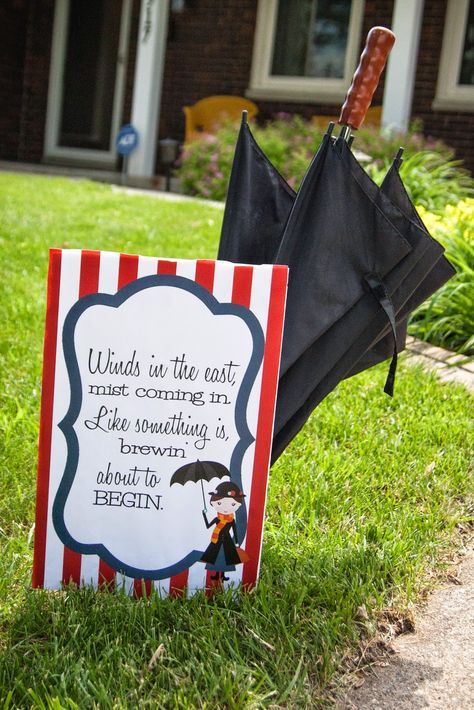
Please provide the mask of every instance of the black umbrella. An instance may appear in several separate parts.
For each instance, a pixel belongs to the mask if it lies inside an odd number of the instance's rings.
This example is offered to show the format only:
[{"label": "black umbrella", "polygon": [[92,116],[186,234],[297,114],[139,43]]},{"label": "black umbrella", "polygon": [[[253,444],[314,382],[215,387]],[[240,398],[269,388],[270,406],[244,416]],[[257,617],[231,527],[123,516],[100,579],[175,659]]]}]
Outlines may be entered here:
[{"label": "black umbrella", "polygon": [[[301,427],[315,406],[344,378],[389,357],[398,338],[404,343],[407,314],[448,278],[452,270],[442,256],[442,249],[413,216],[399,193],[401,184],[395,164],[379,190],[360,167],[342,137],[335,141],[328,130],[296,196],[257,146],[244,119],[240,132],[230,183],[218,258],[255,263],[267,261],[290,264],[290,279],[272,458],[277,457]],[[391,391],[396,361],[395,353],[386,390]]]},{"label": "black umbrella", "polygon": [[[258,146],[247,124],[246,115],[244,111],[236,147],[227,196],[218,254],[218,259],[250,264],[272,263],[275,259],[281,240],[283,232],[296,198],[296,193],[288,184]],[[373,365],[391,356],[393,350],[392,337],[388,335],[368,352],[361,362],[357,371]],[[400,351],[404,346],[406,335],[406,320],[397,325],[397,341]]]},{"label": "black umbrella", "polygon": [[221,478],[225,476],[230,476],[230,472],[226,466],[218,462],[212,461],[202,461],[198,460],[184,465],[175,471],[172,476],[170,482],[170,486],[176,483],[183,485],[189,481],[197,483],[200,480],[203,500],[204,510],[207,510],[203,484],[203,480],[209,481],[216,477]]},{"label": "black umbrella", "polygon": [[[257,264],[274,262],[284,229],[296,198],[296,194],[260,149],[249,128],[244,114],[236,148],[227,197],[219,249],[218,258],[235,262]],[[414,221],[426,232],[425,228],[409,199],[398,173],[401,156],[399,152],[380,189],[408,219]],[[381,337],[360,360],[349,375],[370,367],[390,357],[393,351],[393,337],[389,334]],[[444,280],[437,279],[434,271],[430,272],[423,292],[419,291],[423,301],[441,285],[454,271],[445,258],[439,261],[438,273]],[[407,319],[397,312],[396,323],[397,342],[399,353],[405,346]]]},{"label": "black umbrella", "polygon": [[[291,334],[291,323],[297,320],[299,306],[307,308],[309,299],[303,287],[297,297],[288,292],[294,306],[292,320],[285,332],[284,354],[290,343],[298,348],[296,357],[289,363],[283,359],[277,404],[273,458],[277,457],[302,425],[311,411],[341,379],[375,364],[393,354],[393,334],[387,335],[387,329],[391,329],[387,315],[368,292],[308,346],[298,334]],[[369,179],[343,141],[330,139],[331,150],[355,180],[362,204],[369,202],[369,214],[382,212],[397,234],[409,245],[410,254],[401,260],[396,271],[387,278],[395,317],[397,338],[400,350],[405,337],[407,314],[449,278],[454,271],[442,256],[443,250],[428,234],[419,220],[414,220],[402,198],[404,189],[394,163],[380,189]],[[244,122],[239,137],[239,146],[232,173],[230,202],[235,221],[225,218],[219,257],[257,262],[267,259],[283,261],[285,257],[275,255],[277,214],[282,205],[287,209],[291,191],[282,184],[282,179],[257,147],[248,127]],[[324,143],[313,161],[308,173],[313,181],[309,208],[314,211],[306,229],[321,231],[321,220],[314,214],[323,181],[320,176],[325,155]],[[263,193],[266,197],[266,212],[272,220],[271,227],[266,232],[270,237],[266,244],[256,239],[255,258],[251,258],[253,230],[269,224],[264,219],[265,213],[254,207]],[[341,198],[341,209],[330,229],[343,212],[348,225],[345,233],[355,229],[355,223]],[[386,227],[379,230],[376,249],[385,250]],[[303,259],[307,268],[319,262],[317,250]],[[296,206],[289,209],[287,221],[291,222]],[[302,329],[310,336],[313,331],[306,323]],[[339,179],[332,174],[328,190]],[[348,192],[343,181],[340,195],[347,196]],[[292,272],[301,273],[297,258]],[[252,179],[257,183],[256,191],[251,191]],[[237,252],[241,242],[245,255]],[[331,256],[330,246],[326,245],[326,255]],[[246,208],[237,209],[239,200]],[[294,244],[299,237],[293,231]],[[328,200],[327,194],[323,191],[322,199]],[[370,233],[370,218],[366,225]],[[295,195],[291,201],[297,205]]]}]

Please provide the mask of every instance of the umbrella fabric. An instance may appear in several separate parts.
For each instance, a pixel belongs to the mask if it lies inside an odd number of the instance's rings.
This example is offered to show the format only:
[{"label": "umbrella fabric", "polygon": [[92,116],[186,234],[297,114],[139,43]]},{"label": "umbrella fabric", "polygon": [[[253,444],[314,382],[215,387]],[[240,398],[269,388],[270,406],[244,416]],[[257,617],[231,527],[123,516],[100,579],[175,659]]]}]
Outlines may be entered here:
[{"label": "umbrella fabric", "polygon": [[[396,304],[397,332],[397,341],[400,346],[400,332],[406,331],[407,322],[409,314],[446,282],[455,272],[447,259],[442,255],[444,251],[430,235],[415,209],[406,191],[398,171],[399,159],[395,159],[386,175],[379,192],[377,187],[357,162],[350,150],[346,149],[344,154],[349,166],[356,178],[362,183],[374,200],[380,192],[387,196],[406,218],[418,226],[421,232],[416,232],[410,237],[406,232],[402,224],[398,223],[399,228],[410,241],[415,238],[413,243],[416,247],[407,262],[414,264],[413,270],[393,295]],[[389,343],[386,337],[373,348],[381,354]],[[371,356],[370,350],[359,362],[353,370],[365,369],[364,364]]]},{"label": "umbrella fabric", "polygon": [[[296,194],[258,146],[249,128],[244,115],[238,137],[227,196],[218,254],[219,259],[240,263],[260,264],[273,262],[280,244],[285,226],[296,198]],[[362,358],[357,369],[347,375],[354,374],[392,356],[393,348],[393,337],[389,334]],[[397,341],[399,351],[403,349],[406,335],[406,321],[397,326]],[[318,152],[315,160],[321,157],[322,152]]]},{"label": "umbrella fabric", "polygon": [[[398,171],[398,161],[394,161],[383,182],[381,188],[393,203],[397,205],[402,212],[428,234],[429,233],[409,197]],[[455,270],[448,260],[445,256],[441,256],[432,269],[419,285],[417,289],[406,303],[403,310],[410,312],[425,300],[455,274]]]},{"label": "umbrella fabric", "polygon": [[[257,263],[269,259],[290,265],[290,281],[283,358],[276,413],[273,460],[280,454],[304,423],[315,406],[344,378],[389,357],[393,351],[393,338],[387,316],[374,296],[377,286],[371,292],[366,279],[367,275],[381,273],[386,277],[377,284],[383,300],[390,304],[397,319],[397,334],[404,341],[407,314],[451,275],[446,259],[441,261],[442,249],[427,233],[399,193],[403,187],[396,170],[390,171],[381,189],[377,188],[359,165],[345,143],[325,137],[296,198],[256,145],[247,126],[243,124],[235,157],[226,214],[230,209],[236,221],[225,219],[219,257]],[[272,204],[270,229],[259,206],[262,193]],[[287,219],[284,235],[278,234],[291,198],[294,204]],[[253,241],[259,228],[269,242]],[[349,299],[346,286],[346,273],[350,274]],[[245,244],[245,254],[239,252],[239,243]],[[275,244],[281,243],[275,256]],[[251,189],[255,178],[257,189]]]},{"label": "umbrella fabric", "polygon": [[[431,270],[428,270],[429,262],[425,261],[418,269],[418,273],[423,273],[426,268],[426,275],[420,281],[416,289],[397,313],[397,341],[398,345],[405,342],[408,319],[408,315],[442,286],[450,278],[454,275],[455,270],[445,257],[441,256],[436,262]],[[429,233],[418,214],[406,191],[398,171],[400,159],[395,159],[387,173],[380,188],[403,213],[409,219],[413,221],[423,230]],[[370,365],[370,359],[374,358],[373,364],[390,356],[391,336],[385,336],[368,351],[354,367],[350,374],[361,371]],[[413,275],[411,281],[413,284]]]},{"label": "umbrella fabric", "polygon": [[[296,196],[257,145],[245,121],[241,127],[237,144],[227,200],[219,252],[219,258],[254,263],[275,258],[275,247],[281,239],[283,230]],[[357,370],[363,369],[391,356],[393,349],[393,339],[391,335],[385,338],[385,342],[376,345],[372,352],[367,353],[367,361],[362,360]],[[397,327],[397,341],[401,350],[405,340],[406,322]],[[316,156],[311,167],[313,175],[324,151],[320,150]]]},{"label": "umbrella fabric", "polygon": [[[277,459],[302,427],[314,409],[348,373],[357,372],[359,359],[374,346],[374,333],[380,334],[386,330],[386,315],[379,309],[375,316],[373,306],[366,300],[359,303],[345,318],[345,329],[353,333],[353,343],[345,349],[341,344],[338,359],[322,378],[305,377],[305,370],[310,374],[314,369],[315,358],[325,359],[324,349],[328,344],[320,341],[316,352],[311,349],[303,354],[295,367],[280,380],[272,454],[272,463]],[[446,273],[444,281],[452,274]],[[298,395],[297,401],[294,394]]]},{"label": "umbrella fabric", "polygon": [[221,478],[226,475],[230,477],[230,473],[226,466],[220,463],[212,461],[199,461],[186,464],[175,471],[170,481],[170,486],[176,483],[184,485],[187,481],[196,482],[204,480],[209,481],[214,478]]},{"label": "umbrella fabric", "polygon": [[264,154],[254,139],[248,126],[244,112],[235,151],[228,190],[218,253],[218,259],[236,263],[257,264],[273,263],[290,212],[296,197],[295,193]]},{"label": "umbrella fabric", "polygon": [[[343,331],[339,330],[338,349],[340,356],[331,369],[321,378],[306,377],[305,372],[314,372],[315,362],[323,362],[328,358],[323,349],[333,348],[333,344],[320,339],[315,347],[308,349],[280,381],[272,456],[272,462],[276,460],[303,425],[313,410],[347,373],[357,371],[360,358],[374,346],[374,340],[387,330],[386,319],[380,310],[375,312],[367,300],[362,299],[346,316]],[[385,282],[396,312],[401,319],[405,317],[454,274],[453,268],[443,256],[443,249],[428,233],[413,223],[409,223],[405,235],[413,246],[412,252],[386,277]],[[397,171],[394,167],[385,186],[393,198],[397,192],[404,189]],[[349,342],[347,333],[351,333],[352,342],[347,349],[343,346]],[[292,403],[292,407],[287,407],[288,397]],[[404,205],[408,212],[411,203]],[[295,392],[299,402],[295,403]],[[354,171],[359,172],[360,165]],[[417,224],[422,222],[417,218]]]},{"label": "umbrella fabric", "polygon": [[[285,225],[296,196],[294,192],[263,153],[251,134],[247,124],[243,120],[236,149],[226,205],[219,252],[219,258],[248,263],[260,263],[274,258]],[[408,313],[442,285],[454,271],[444,256],[430,273],[422,289],[420,284],[415,295],[397,315],[397,343],[399,352],[403,349],[406,337],[407,319],[402,312]],[[398,173],[398,157],[388,172],[380,189],[406,216],[427,232],[408,196]],[[381,338],[359,361],[348,375],[354,374],[392,356],[393,349],[393,336],[389,333]],[[365,172],[359,169],[359,177],[366,181],[372,190],[374,185]]]},{"label": "umbrella fabric", "polygon": [[[360,300],[365,296],[377,277],[381,280],[412,251],[412,246],[395,223],[392,203],[380,193],[377,202],[369,196],[347,168],[342,158],[346,144],[339,140],[334,143],[326,133],[320,150],[304,178],[289,217],[275,261],[289,266],[289,284],[281,370],[286,372],[311,345],[316,342]],[[318,160],[321,151],[325,154]]]}]

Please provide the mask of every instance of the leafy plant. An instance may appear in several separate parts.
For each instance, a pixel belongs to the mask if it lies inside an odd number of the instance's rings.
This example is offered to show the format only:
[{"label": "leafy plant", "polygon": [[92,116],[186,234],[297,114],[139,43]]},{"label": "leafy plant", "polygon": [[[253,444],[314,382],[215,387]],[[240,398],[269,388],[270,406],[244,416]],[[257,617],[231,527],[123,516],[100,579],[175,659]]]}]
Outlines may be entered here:
[{"label": "leafy plant", "polygon": [[443,217],[432,215],[421,207],[420,214],[433,235],[442,243],[446,250],[446,255],[456,270],[456,275],[415,311],[411,319],[410,328],[411,334],[437,345],[468,355],[474,355],[474,200],[470,199],[459,203],[456,207],[448,206]]},{"label": "leafy plant", "polygon": [[406,157],[422,151],[433,151],[448,157],[452,152],[449,147],[440,140],[423,134],[422,125],[419,121],[414,121],[408,132],[404,133],[390,129],[379,129],[373,126],[363,126],[357,131],[354,146],[368,155],[372,158],[372,163],[379,167],[387,166],[396,154],[400,146],[404,147]]},{"label": "leafy plant", "polygon": [[[400,175],[413,202],[435,213],[442,214],[447,205],[456,205],[459,201],[474,195],[474,182],[468,171],[462,168],[462,161],[453,159],[451,151],[440,153],[431,150],[422,150],[405,158],[400,168]],[[368,171],[372,178],[379,184],[382,180],[391,161],[385,161],[382,167],[369,166]]]},{"label": "leafy plant", "polygon": [[215,136],[206,133],[197,141],[185,146],[180,159],[180,166],[177,171],[183,191],[187,194],[196,195],[206,198],[217,200],[222,200],[225,196],[233,157],[235,137],[235,129],[230,133],[229,128],[224,128]]},{"label": "leafy plant", "polygon": [[[365,167],[375,181],[380,183],[401,144],[405,146],[405,159],[400,169],[408,191],[416,203],[435,211],[441,212],[447,204],[453,203],[474,194],[472,177],[461,167],[461,161],[453,160],[452,151],[441,142],[422,135],[418,125],[406,134],[386,133],[372,127],[363,128],[358,131],[354,147],[366,156]],[[185,193],[218,200],[224,200],[233,158],[238,129],[237,125],[230,123],[222,127],[214,136],[203,134],[199,140],[185,146],[177,173]],[[281,115],[263,126],[253,125],[252,130],[258,143],[270,160],[293,188],[297,189],[312,158],[321,142],[323,130],[298,116]]]}]

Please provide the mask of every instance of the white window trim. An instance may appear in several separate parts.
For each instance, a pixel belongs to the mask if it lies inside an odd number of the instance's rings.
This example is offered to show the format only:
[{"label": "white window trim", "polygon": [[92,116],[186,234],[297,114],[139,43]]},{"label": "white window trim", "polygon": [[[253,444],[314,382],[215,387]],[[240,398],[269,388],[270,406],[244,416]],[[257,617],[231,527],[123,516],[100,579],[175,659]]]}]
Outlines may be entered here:
[{"label": "white window trim", "polygon": [[434,110],[460,110],[474,113],[474,86],[465,86],[457,84],[461,63],[469,6],[469,0],[449,0],[447,10],[435,100],[432,105]]},{"label": "white window trim", "polygon": [[364,0],[352,0],[344,75],[342,79],[331,79],[304,77],[272,76],[270,72],[273,53],[273,46],[276,29],[278,0],[259,0],[255,33],[250,85],[245,94],[250,98],[268,100],[303,101],[309,103],[332,103],[344,100],[349,85],[358,60],[364,5]]}]

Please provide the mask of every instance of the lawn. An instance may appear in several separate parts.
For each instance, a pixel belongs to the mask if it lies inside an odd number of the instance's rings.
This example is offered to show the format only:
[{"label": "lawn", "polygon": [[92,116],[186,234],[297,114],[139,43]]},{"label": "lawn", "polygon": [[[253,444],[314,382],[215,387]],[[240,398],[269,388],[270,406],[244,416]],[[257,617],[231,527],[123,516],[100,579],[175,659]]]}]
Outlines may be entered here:
[{"label": "lawn", "polygon": [[[260,586],[250,594],[221,594],[212,598],[133,600],[119,592],[112,594],[70,589],[55,593],[30,590],[42,345],[48,248],[65,246],[122,251],[160,256],[198,258],[215,256],[222,211],[199,202],[175,203],[137,195],[127,195],[89,182],[0,174],[1,324],[0,362],[2,371],[0,509],[0,698],[7,707],[62,708],[108,708],[143,707],[190,708],[325,707],[342,663],[375,628],[378,615],[389,606],[405,611],[416,601],[459,540],[458,528],[468,528],[471,478],[468,468],[472,399],[462,388],[440,383],[419,369],[401,365],[393,401],[382,393],[387,366],[380,366],[341,384],[318,408],[311,420],[271,471]],[[148,667],[152,654],[162,645],[156,661]]]}]

